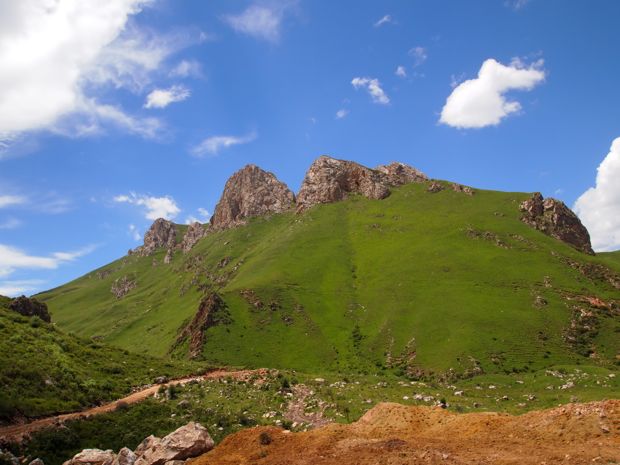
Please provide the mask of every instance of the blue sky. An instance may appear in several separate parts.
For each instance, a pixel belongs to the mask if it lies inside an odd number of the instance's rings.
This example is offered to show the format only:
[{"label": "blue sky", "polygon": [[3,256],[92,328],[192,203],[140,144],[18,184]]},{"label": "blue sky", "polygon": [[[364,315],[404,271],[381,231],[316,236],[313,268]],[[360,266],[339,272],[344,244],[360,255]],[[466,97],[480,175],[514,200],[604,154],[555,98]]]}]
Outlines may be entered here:
[{"label": "blue sky", "polygon": [[250,162],[271,171],[297,192],[307,166],[322,153],[372,166],[396,160],[411,164],[431,176],[483,188],[513,191],[539,191],[574,206],[591,233],[596,250],[620,250],[620,139],[620,85],[620,37],[617,33],[620,1],[509,0],[451,1],[268,1],[110,0],[106,2],[80,2],[76,0],[26,0],[0,3],[0,159],[0,294],[31,293],[53,287],[118,258],[141,243],[141,236],[157,215],[182,223],[192,219],[207,221],[230,174]]}]

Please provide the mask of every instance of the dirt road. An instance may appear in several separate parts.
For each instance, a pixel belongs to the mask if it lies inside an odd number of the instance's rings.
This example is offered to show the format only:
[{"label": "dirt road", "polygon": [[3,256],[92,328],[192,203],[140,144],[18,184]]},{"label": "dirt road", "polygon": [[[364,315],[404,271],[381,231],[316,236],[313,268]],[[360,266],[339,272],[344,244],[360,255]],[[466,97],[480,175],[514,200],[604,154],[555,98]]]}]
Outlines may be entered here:
[{"label": "dirt road", "polygon": [[238,380],[247,379],[255,375],[264,376],[268,374],[268,370],[264,369],[257,370],[244,370],[234,371],[218,370],[202,375],[171,380],[166,383],[154,384],[133,393],[125,397],[103,405],[77,412],[58,415],[43,418],[27,423],[0,427],[0,440],[19,441],[25,436],[40,429],[67,421],[91,416],[114,411],[120,403],[127,404],[133,404],[144,400],[149,397],[155,395],[161,386],[172,385],[183,385],[193,381],[201,381],[211,379],[216,379],[230,377]]}]

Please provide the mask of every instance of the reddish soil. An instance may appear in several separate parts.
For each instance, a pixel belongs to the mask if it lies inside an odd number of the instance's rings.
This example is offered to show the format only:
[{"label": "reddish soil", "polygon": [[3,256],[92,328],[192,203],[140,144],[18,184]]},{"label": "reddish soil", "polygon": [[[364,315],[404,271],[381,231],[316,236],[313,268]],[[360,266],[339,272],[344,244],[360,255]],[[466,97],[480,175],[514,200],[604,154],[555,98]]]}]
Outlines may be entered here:
[{"label": "reddish soil", "polygon": [[[368,412],[357,422],[350,425],[332,424],[303,433],[286,433],[281,429],[273,427],[257,427],[241,431],[226,438],[212,451],[187,463],[190,465],[241,465],[248,464],[291,465],[320,465],[335,464],[376,465],[459,464],[492,465],[613,464],[620,463],[620,400],[610,400],[583,404],[572,404],[552,409],[532,412],[518,416],[494,413],[479,413],[459,414],[432,407],[413,407],[390,403],[380,404]],[[265,445],[265,435],[269,435],[271,442]]]},{"label": "reddish soil", "polygon": [[109,412],[116,410],[120,404],[133,404],[144,400],[149,397],[155,395],[161,386],[172,385],[181,385],[186,384],[192,381],[198,381],[231,377],[237,380],[246,380],[253,376],[265,376],[270,372],[264,368],[257,370],[244,370],[234,371],[218,370],[210,372],[204,375],[182,378],[168,381],[167,383],[155,384],[148,386],[125,397],[109,403],[77,412],[58,415],[42,418],[28,423],[12,425],[4,427],[0,427],[0,438],[9,441],[19,441],[25,436],[33,432],[43,428],[55,425],[59,425],[66,421],[82,418]]}]

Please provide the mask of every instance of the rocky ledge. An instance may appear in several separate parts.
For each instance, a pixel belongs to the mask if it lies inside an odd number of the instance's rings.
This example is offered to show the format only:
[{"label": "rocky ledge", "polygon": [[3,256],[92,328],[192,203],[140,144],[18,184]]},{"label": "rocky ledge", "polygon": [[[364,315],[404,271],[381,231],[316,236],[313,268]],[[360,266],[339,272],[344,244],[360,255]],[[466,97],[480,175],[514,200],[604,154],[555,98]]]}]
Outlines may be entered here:
[{"label": "rocky ledge", "polygon": [[215,209],[214,214],[211,219],[211,226],[216,229],[225,229],[244,224],[248,218],[283,212],[292,208],[295,201],[295,197],[292,191],[273,174],[263,170],[255,165],[250,164],[233,174],[226,183],[222,196]]},{"label": "rocky ledge", "polygon": [[34,298],[29,298],[22,295],[22,296],[15,298],[10,302],[9,307],[12,310],[24,316],[36,316],[46,322],[51,322],[51,318],[46,304]]},{"label": "rocky ledge", "polygon": [[560,240],[587,254],[594,255],[594,252],[591,246],[590,237],[588,232],[574,212],[573,212],[561,201],[551,198],[544,199],[540,193],[534,193],[531,198],[521,203],[520,209],[523,214],[521,220],[526,224],[550,236]]}]

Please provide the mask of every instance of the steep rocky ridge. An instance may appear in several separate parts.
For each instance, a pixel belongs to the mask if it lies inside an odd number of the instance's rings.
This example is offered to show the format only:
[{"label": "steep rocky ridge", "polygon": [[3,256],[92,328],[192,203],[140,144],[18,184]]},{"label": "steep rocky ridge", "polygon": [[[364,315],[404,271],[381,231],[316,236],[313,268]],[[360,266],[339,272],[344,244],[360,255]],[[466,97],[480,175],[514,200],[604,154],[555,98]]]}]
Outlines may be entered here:
[{"label": "steep rocky ridge", "polygon": [[550,236],[560,240],[587,254],[593,255],[594,252],[591,246],[590,237],[588,232],[579,219],[564,203],[558,200],[551,198],[544,199],[540,193],[534,193],[531,198],[521,203],[520,210],[523,212],[522,221],[532,227]]},{"label": "steep rocky ridge", "polygon": [[225,229],[243,224],[251,217],[283,212],[292,208],[296,198],[291,190],[271,173],[263,170],[255,165],[249,164],[232,175],[227,181],[222,195],[211,219],[211,226],[216,229]]},{"label": "steep rocky ridge", "polygon": [[164,247],[170,249],[176,247],[176,228],[174,223],[168,220],[161,218],[154,221],[154,222],[144,236],[144,244],[133,251],[135,253],[142,256],[147,256],[152,254],[156,249]]}]

